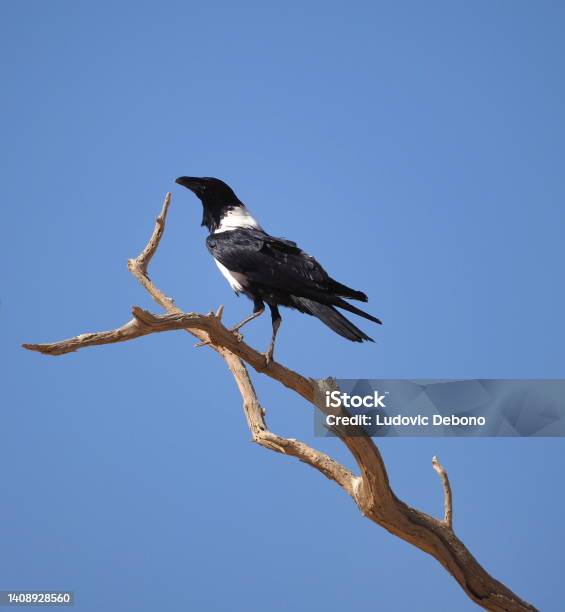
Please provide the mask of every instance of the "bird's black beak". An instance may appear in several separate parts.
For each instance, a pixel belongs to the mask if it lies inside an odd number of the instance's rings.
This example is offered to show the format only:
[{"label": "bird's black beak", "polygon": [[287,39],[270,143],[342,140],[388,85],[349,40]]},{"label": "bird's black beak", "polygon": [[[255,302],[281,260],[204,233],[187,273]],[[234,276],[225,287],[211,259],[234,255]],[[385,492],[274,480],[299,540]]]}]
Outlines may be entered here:
[{"label": "bird's black beak", "polygon": [[183,186],[192,191],[197,195],[201,194],[204,189],[204,185],[202,180],[198,178],[192,177],[188,177],[184,176],[182,177],[178,177],[174,182],[182,186]]}]

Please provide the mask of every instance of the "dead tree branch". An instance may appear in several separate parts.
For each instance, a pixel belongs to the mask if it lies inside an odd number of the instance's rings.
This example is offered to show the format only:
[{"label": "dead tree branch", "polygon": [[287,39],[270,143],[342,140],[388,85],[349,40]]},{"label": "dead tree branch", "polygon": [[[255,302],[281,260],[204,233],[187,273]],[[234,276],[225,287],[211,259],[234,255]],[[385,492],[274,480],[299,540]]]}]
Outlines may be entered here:
[{"label": "dead tree branch", "polygon": [[432,466],[439,476],[441,481],[444,492],[444,523],[452,530],[452,491],[447,473],[435,455],[432,459]]},{"label": "dead tree branch", "polygon": [[128,268],[153,298],[168,314],[156,315],[137,307],[132,308],[133,319],[113,330],[83,334],[69,339],[47,344],[24,344],[24,348],[48,355],[62,355],[86,347],[127,341],[153,333],[183,329],[212,348],[223,358],[232,374],[243,399],[243,408],[253,440],[265,448],[297,458],[313,467],[340,486],[350,495],[364,515],[393,534],[426,552],[438,560],[473,601],[485,609],[495,611],[531,612],[537,610],[487,573],[457,537],[452,529],[452,493],[447,473],[434,456],[433,467],[440,477],[444,492],[444,519],[440,520],[409,506],[397,498],[391,487],[381,454],[371,438],[365,435],[352,437],[338,432],[339,437],[351,453],[359,469],[359,476],[354,474],[327,455],[300,441],[282,437],[270,431],[245,363],[298,394],[322,412],[326,412],[324,391],[336,389],[335,382],[332,378],[321,380],[308,378],[276,362],[266,363],[264,356],[242,341],[241,337],[228,330],[221,322],[222,309],[207,315],[184,312],[149,279],[148,266],[158,247],[163,234],[171,196],[168,192],[149,241],[138,257],[128,261]]}]

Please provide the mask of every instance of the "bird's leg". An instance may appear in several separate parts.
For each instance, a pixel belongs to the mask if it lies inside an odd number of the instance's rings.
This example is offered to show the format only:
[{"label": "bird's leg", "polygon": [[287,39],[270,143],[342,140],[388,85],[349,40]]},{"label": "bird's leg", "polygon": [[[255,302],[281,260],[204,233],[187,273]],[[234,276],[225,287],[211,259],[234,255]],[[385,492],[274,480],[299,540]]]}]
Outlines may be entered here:
[{"label": "bird's leg", "polygon": [[[259,300],[254,300],[254,309],[251,315],[250,315],[236,325],[229,329],[237,337],[238,341],[242,341],[243,335],[239,333],[239,329],[244,325],[249,322],[261,315],[264,311],[264,306],[263,302]],[[216,314],[211,313],[217,318],[221,320],[223,312],[223,306],[220,306]],[[211,340],[208,340],[195,344],[195,348],[197,348],[211,344]]]},{"label": "bird's leg", "polygon": [[267,367],[272,361],[273,357],[275,341],[282,319],[279,311],[277,306],[268,304],[271,312],[272,324],[272,338],[268,350],[264,353]]},{"label": "bird's leg", "polygon": [[252,314],[245,318],[239,323],[231,328],[230,329],[233,333],[238,335],[240,340],[242,339],[242,335],[238,333],[239,329],[262,314],[265,308],[263,302],[260,300],[254,300],[254,308]]}]

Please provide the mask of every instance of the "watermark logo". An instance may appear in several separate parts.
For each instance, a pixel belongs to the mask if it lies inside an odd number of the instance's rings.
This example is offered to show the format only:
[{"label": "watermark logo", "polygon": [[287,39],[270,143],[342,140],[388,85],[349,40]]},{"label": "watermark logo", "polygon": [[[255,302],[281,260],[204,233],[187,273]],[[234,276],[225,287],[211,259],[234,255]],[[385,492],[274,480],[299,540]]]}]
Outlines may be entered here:
[{"label": "watermark logo", "polygon": [[490,436],[502,437],[553,436],[565,437],[565,380],[465,379],[417,380],[395,379],[338,379],[333,390],[325,392],[324,403],[315,415],[315,433],[319,436],[355,436],[359,435],[380,436],[457,436],[461,437]]},{"label": "watermark logo", "polygon": [[340,390],[336,390],[332,391],[326,391],[326,408],[337,408],[341,407],[346,408],[386,408],[385,399],[389,394],[388,390],[381,395],[377,389],[372,394],[366,395],[351,395],[345,392],[341,392]]}]

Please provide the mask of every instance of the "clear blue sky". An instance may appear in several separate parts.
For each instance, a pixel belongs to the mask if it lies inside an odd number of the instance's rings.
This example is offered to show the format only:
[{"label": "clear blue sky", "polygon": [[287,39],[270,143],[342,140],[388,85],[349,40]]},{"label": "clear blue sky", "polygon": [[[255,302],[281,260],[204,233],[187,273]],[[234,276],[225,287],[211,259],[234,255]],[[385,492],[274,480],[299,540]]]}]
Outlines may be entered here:
[{"label": "clear blue sky", "polygon": [[[565,373],[564,207],[565,7],[559,2],[311,2],[307,3],[213,2],[2,2],[2,227],[1,356],[3,372],[0,527],[0,589],[73,589],[80,612],[107,610],[302,611],[383,610],[449,612],[475,609],[436,561],[363,519],[346,494],[310,468],[250,444],[235,385],[218,357],[207,349],[194,350],[186,333],[164,334],[53,359],[20,350],[22,341],[46,341],[123,324],[132,304],[154,307],[127,272],[125,262],[144,246],[165,191],[174,191],[169,226],[152,270],[153,279],[185,309],[206,312],[223,302],[228,322],[239,320],[251,307],[244,298],[236,299],[206,253],[198,201],[172,182],[180,174],[219,176],[231,184],[268,231],[297,240],[340,280],[370,294],[370,311],[384,320],[382,330],[360,323],[377,337],[376,345],[350,345],[312,319],[285,311],[277,358],[307,375],[347,377],[563,377]],[[436,453],[449,470],[455,491],[455,530],[490,572],[545,611],[564,609],[563,440],[388,439],[379,441],[396,493],[411,504],[439,516],[442,508],[441,489],[429,462]],[[274,431],[314,443],[351,465],[337,440],[314,440],[310,407],[269,381],[253,376]],[[248,328],[246,340],[263,349],[269,340],[267,317]]]}]

